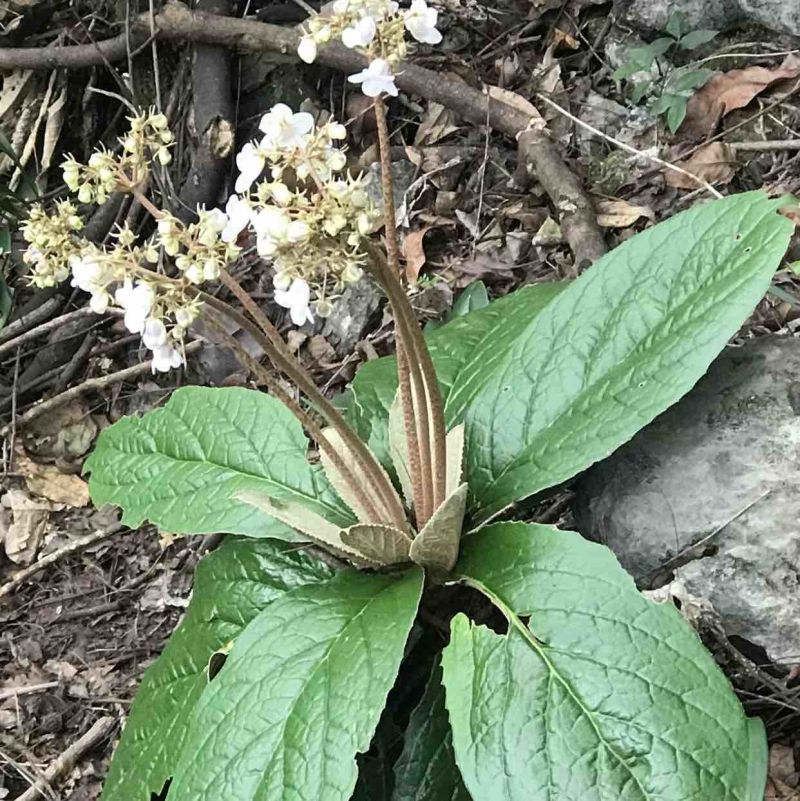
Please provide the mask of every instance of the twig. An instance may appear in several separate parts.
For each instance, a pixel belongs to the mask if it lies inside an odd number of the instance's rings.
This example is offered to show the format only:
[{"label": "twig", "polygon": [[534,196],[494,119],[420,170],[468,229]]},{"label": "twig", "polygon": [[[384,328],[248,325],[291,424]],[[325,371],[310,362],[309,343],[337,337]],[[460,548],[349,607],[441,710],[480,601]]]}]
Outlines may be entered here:
[{"label": "twig", "polygon": [[717,198],[723,198],[722,194],[707,181],[692,173],[674,164],[639,150],[601,131],[577,117],[541,93],[537,93],[538,98],[552,107],[577,125],[587,130],[627,152],[638,157],[650,160],[668,169],[688,177]]},{"label": "twig", "polygon": [[115,523],[108,527],[76,539],[59,549],[43,557],[31,565],[19,571],[7,582],[0,587],[0,598],[8,596],[20,584],[46,567],[79,550],[109,537],[123,529],[122,523]]},{"label": "twig", "polygon": [[37,684],[25,686],[4,688],[0,689],[0,701],[19,696],[33,694],[56,688],[60,685],[60,681],[50,681]]},{"label": "twig", "polygon": [[62,306],[64,299],[59,295],[55,295],[39,305],[26,314],[10,323],[0,332],[0,343],[4,343],[33,327],[46,320]]},{"label": "twig", "polygon": [[[245,51],[271,51],[295,57],[300,35],[298,31],[259,21],[239,19],[190,10],[180,2],[169,2],[156,16],[157,37],[165,39],[221,45]],[[488,121],[493,129],[515,139],[528,130],[531,122],[530,115],[469,85],[465,82],[413,64],[403,64],[395,82],[403,90],[440,103],[466,120],[482,126]],[[562,228],[574,254],[591,259],[594,254],[606,251],[602,233],[596,222],[591,201],[580,182],[562,159],[555,145],[543,130],[528,133],[528,158],[535,172],[558,176],[557,180],[542,184],[552,201],[561,209],[565,208],[565,186],[569,191],[571,201],[577,206],[573,216],[582,224],[573,226],[570,218]],[[109,39],[100,59],[94,45],[70,47],[0,49],[0,69],[50,69],[56,66],[73,67],[125,58],[124,47],[114,50]],[[359,70],[368,64],[364,56],[336,42],[319,49],[317,63],[347,72]],[[133,29],[144,35],[149,31],[149,14],[134,20]],[[589,250],[584,242],[587,232],[591,232],[593,246]],[[72,52],[81,49],[80,58]]]},{"label": "twig", "polygon": [[754,141],[729,143],[729,147],[735,151],[752,152],[764,152],[786,150],[800,150],[800,139],[793,139],[789,140]]},{"label": "twig", "polygon": [[[39,417],[68,402],[89,392],[105,388],[115,383],[126,381],[151,371],[152,361],[148,360],[137,365],[103,376],[88,379],[82,383],[31,408],[16,421],[17,428],[23,427]],[[185,345],[185,354],[190,354],[201,348],[202,342],[198,340]],[[0,429],[0,436],[5,436],[10,429],[10,424]]]},{"label": "twig", "polygon": [[61,326],[83,317],[90,316],[94,314],[90,307],[86,306],[60,316],[42,323],[10,340],[0,344],[0,356],[7,352],[11,351],[15,348],[37,338],[41,335]]},{"label": "twig", "polygon": [[109,716],[98,719],[87,732],[61,754],[44,772],[44,784],[40,779],[19,797],[15,801],[34,801],[44,796],[44,789],[72,770],[79,760],[100,741],[109,734],[116,725],[116,720]]}]

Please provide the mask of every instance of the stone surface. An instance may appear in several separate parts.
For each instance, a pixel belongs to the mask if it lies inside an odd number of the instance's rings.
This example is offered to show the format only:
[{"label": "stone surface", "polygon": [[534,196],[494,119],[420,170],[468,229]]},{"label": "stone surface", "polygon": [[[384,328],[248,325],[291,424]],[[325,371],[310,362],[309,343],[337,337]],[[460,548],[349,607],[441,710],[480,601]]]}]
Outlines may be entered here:
[{"label": "stone surface", "polygon": [[382,292],[375,282],[365,277],[355,283],[348,285],[340,297],[334,304],[330,314],[325,320],[322,335],[330,341],[338,355],[343,358],[353,352],[357,344],[364,336],[371,320],[380,307],[383,296]]},{"label": "stone surface", "polygon": [[656,31],[663,30],[670,14],[678,10],[686,14],[691,25],[696,29],[723,29],[734,24],[749,21],[758,23],[771,30],[800,36],[800,4],[795,0],[623,0],[618,5],[629,21],[641,28]]},{"label": "stone surface", "polygon": [[590,470],[578,482],[575,515],[582,534],[607,544],[642,586],[657,587],[673,574],[692,594],[709,600],[720,616],[727,632],[763,646],[773,659],[800,659],[800,338],[763,337],[740,348],[725,351],[693,391],[613,455]]}]

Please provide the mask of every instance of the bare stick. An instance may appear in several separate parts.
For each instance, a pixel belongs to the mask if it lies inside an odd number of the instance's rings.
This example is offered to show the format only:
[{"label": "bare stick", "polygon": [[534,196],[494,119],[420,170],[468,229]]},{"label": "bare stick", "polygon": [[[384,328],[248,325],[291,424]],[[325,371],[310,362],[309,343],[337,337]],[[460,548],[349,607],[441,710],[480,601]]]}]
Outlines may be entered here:
[{"label": "bare stick", "polygon": [[[74,399],[90,392],[100,390],[116,383],[130,380],[151,371],[152,361],[148,360],[137,365],[103,376],[88,379],[82,383],[31,408],[16,420],[17,427],[21,428],[43,415]],[[187,344],[184,352],[189,355],[199,349],[203,343],[198,340]],[[0,436],[5,436],[11,428],[9,424],[0,429]]]},{"label": "bare stick", "polygon": [[60,685],[60,681],[51,681],[32,685],[13,687],[0,689],[0,701],[24,695],[28,695],[46,691],[50,689],[54,689]]},{"label": "bare stick", "polygon": [[123,529],[123,524],[115,523],[107,528],[76,539],[59,549],[43,557],[31,565],[17,572],[10,580],[0,587],[0,598],[8,596],[19,585],[46,567],[55,563],[65,557],[82,549],[111,536]]},{"label": "bare stick", "polygon": [[26,314],[10,323],[0,332],[0,342],[5,342],[13,338],[35,326],[47,319],[60,308],[63,303],[63,297],[56,295],[49,298]]},{"label": "bare stick", "polygon": [[0,345],[0,355],[13,350],[13,349],[39,337],[62,325],[72,322],[77,319],[95,314],[88,306],[73,311],[42,323],[12,339]]},{"label": "bare stick", "polygon": [[21,795],[17,797],[16,801],[35,801],[45,796],[45,790],[52,784],[71,771],[82,757],[111,732],[117,723],[113,717],[102,717],[95,722],[89,730],[67,749],[46,769],[42,778]]}]

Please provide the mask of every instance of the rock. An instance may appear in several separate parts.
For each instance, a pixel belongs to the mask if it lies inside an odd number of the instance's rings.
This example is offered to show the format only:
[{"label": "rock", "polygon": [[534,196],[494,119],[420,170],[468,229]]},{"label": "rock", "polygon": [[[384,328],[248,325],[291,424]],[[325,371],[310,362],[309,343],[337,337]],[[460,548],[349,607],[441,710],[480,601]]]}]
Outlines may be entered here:
[{"label": "rock", "polygon": [[629,22],[641,28],[656,31],[664,30],[668,17],[676,11],[683,12],[694,29],[723,29],[738,23],[749,21],[758,23],[771,30],[798,36],[800,32],[800,4],[792,0],[726,0],[623,0],[620,6]]},{"label": "rock", "polygon": [[719,614],[728,634],[739,636],[764,647],[774,660],[800,655],[800,363],[800,338],[762,337],[741,348],[725,350],[694,390],[609,458],[590,469],[578,482],[575,515],[581,533],[608,545],[641,586],[657,587],[674,576],[692,595],[707,599]]},{"label": "rock", "polygon": [[361,280],[347,286],[342,295],[333,305],[330,315],[326,318],[322,335],[330,341],[339,357],[343,358],[353,352],[357,343],[362,339],[368,328],[370,320],[379,308],[383,297],[382,292],[375,282],[365,276]]}]

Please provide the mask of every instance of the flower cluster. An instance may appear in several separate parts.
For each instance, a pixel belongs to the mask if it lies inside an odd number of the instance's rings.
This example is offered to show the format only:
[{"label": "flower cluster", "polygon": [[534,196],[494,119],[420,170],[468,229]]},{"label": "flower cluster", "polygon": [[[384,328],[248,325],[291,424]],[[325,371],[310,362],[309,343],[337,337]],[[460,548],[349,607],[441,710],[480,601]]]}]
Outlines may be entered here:
[{"label": "flower cluster", "polygon": [[412,0],[410,8],[401,12],[396,0],[334,0],[330,14],[315,14],[305,26],[297,51],[300,58],[308,64],[316,59],[318,46],[338,36],[345,46],[363,53],[369,58],[369,67],[347,78],[350,82],[360,84],[365,95],[375,98],[384,93],[394,96],[398,94],[393,71],[405,57],[407,49],[405,39],[406,30],[419,43],[438,44],[443,38],[437,27],[438,11],[428,6],[426,0]]},{"label": "flower cluster", "polygon": [[69,276],[69,260],[77,251],[74,234],[83,227],[83,222],[73,205],[68,201],[56,202],[54,214],[48,215],[39,204],[34,204],[21,230],[24,238],[30,244],[23,255],[23,261],[31,267],[31,283],[38,287],[51,287],[63,281]]},{"label": "flower cluster", "polygon": [[149,166],[153,158],[165,166],[171,159],[170,146],[175,142],[164,114],[152,110],[129,118],[130,128],[126,136],[120,139],[120,152],[114,152],[101,148],[94,152],[86,165],[82,164],[70,156],[62,164],[64,181],[70,190],[76,193],[80,202],[103,204],[116,188],[129,188],[142,183],[149,173]]},{"label": "flower cluster", "polygon": [[[314,318],[310,308],[313,288],[315,310],[324,317],[330,309],[330,294],[359,279],[365,262],[364,239],[373,229],[380,214],[368,196],[365,179],[342,174],[346,161],[344,152],[334,145],[346,137],[345,127],[333,120],[317,126],[311,114],[293,111],[285,104],[278,104],[261,119],[260,130],[265,134],[261,141],[245,144],[236,159],[240,172],[234,187],[239,194],[230,196],[225,209],[226,223],[221,233],[222,241],[233,242],[248,225],[255,232],[257,252],[274,263],[275,300],[289,310],[296,326]],[[268,165],[271,178],[256,182]]]}]

